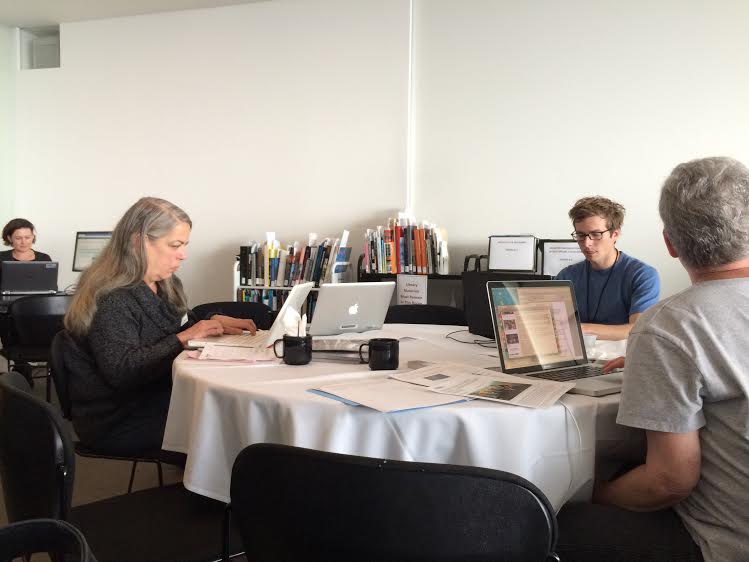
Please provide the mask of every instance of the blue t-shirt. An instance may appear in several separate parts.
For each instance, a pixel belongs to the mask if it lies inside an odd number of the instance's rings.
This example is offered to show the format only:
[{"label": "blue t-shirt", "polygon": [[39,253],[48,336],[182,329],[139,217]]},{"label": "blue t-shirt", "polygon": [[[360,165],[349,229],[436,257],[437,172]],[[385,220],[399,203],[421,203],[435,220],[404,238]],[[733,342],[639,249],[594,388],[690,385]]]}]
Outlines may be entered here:
[{"label": "blue t-shirt", "polygon": [[628,324],[630,315],[643,312],[659,301],[660,281],[656,269],[621,252],[613,267],[603,270],[593,269],[587,260],[576,263],[566,267],[557,274],[556,279],[572,281],[581,322],[613,325]]}]

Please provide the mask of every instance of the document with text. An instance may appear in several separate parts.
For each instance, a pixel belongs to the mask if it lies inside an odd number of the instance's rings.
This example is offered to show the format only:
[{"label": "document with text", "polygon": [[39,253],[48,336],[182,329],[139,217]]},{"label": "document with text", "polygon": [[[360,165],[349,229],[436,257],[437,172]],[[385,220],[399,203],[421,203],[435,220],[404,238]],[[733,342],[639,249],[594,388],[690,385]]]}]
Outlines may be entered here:
[{"label": "document with text", "polygon": [[563,395],[575,386],[573,382],[560,382],[541,380],[504,374],[473,366],[449,363],[436,363],[411,371],[392,374],[390,378],[426,387],[433,392],[494,401],[531,408],[544,408],[552,406]]}]

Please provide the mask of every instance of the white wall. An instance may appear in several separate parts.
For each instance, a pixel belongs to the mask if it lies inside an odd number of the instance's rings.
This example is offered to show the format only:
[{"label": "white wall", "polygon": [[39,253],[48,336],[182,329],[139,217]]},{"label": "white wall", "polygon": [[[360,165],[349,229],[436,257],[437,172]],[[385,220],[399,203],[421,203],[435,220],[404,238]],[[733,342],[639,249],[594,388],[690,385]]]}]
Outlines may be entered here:
[{"label": "white wall", "polygon": [[61,69],[21,71],[17,79],[17,214],[30,217],[40,231],[37,247],[61,261],[61,285],[73,282],[72,259],[75,231],[109,229],[129,205],[142,195],[157,195],[173,201],[189,212],[194,224],[189,258],[180,272],[192,304],[231,298],[231,265],[242,241],[264,238],[265,231],[275,231],[281,241],[303,240],[309,231],[336,237],[347,227],[358,242],[363,231],[405,205],[405,156],[407,101],[408,3],[401,0],[351,3],[346,0],[285,0],[240,6],[61,25]]},{"label": "white wall", "polygon": [[[332,236],[349,227],[356,242],[364,228],[375,226],[406,205],[405,164],[409,0],[277,0],[267,3],[61,25],[61,69],[22,71],[16,76],[16,198],[13,213],[31,218],[39,228],[39,249],[62,261],[63,284],[74,281],[71,264],[75,230],[108,228],[139,195],[161,195],[185,207],[195,222],[190,257],[182,272],[192,303],[227,298],[231,291],[228,270],[239,243],[273,229],[284,242],[304,238],[309,230]],[[749,5],[737,0],[636,2],[463,0],[414,0],[415,215],[448,227],[454,269],[460,269],[465,253],[484,252],[489,234],[531,232],[540,237],[565,237],[572,230],[565,212],[579,196],[600,193],[622,202],[628,210],[620,247],[660,269],[665,296],[687,285],[686,275],[663,249],[656,206],[661,182],[676,163],[704,155],[727,154],[749,162],[746,132],[749,128],[749,40],[743,28]]]},{"label": "white wall", "polygon": [[15,167],[14,133],[15,94],[14,87],[16,50],[14,46],[15,32],[12,28],[0,25],[0,225],[3,225],[12,218],[15,196],[14,165]]},{"label": "white wall", "polygon": [[416,137],[415,184],[416,215],[434,220],[448,228],[454,265],[467,253],[486,252],[488,234],[530,233],[549,238],[566,237],[572,230],[566,212],[580,195],[602,194],[623,203],[628,211],[619,248],[659,268],[665,296],[685,287],[689,281],[676,261],[669,258],[661,241],[657,202],[661,183],[676,163],[703,156],[729,155],[749,163],[749,75],[749,38],[744,27],[749,19],[749,4],[735,0],[710,2],[673,0],[621,2],[533,0],[522,2],[479,0],[416,0],[414,20]]}]

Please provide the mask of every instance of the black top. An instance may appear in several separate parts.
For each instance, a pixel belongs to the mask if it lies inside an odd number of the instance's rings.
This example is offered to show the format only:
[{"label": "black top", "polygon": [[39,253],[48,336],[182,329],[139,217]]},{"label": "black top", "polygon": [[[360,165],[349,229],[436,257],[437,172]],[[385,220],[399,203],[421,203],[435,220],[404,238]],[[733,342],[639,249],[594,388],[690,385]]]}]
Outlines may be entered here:
[{"label": "black top", "polygon": [[[53,261],[48,254],[34,250],[35,255],[35,259],[29,261],[48,262]],[[0,252],[0,262],[5,261],[20,261],[13,257],[13,249],[5,251]]]},{"label": "black top", "polygon": [[140,399],[152,393],[167,391],[171,388],[172,362],[184,348],[176,335],[194,323],[192,318],[182,325],[182,320],[172,306],[159,295],[154,294],[143,281],[134,286],[117,289],[100,299],[86,340],[77,342],[77,348],[67,348],[65,360],[71,373],[70,388],[73,424],[82,443],[94,443],[138,408]]}]

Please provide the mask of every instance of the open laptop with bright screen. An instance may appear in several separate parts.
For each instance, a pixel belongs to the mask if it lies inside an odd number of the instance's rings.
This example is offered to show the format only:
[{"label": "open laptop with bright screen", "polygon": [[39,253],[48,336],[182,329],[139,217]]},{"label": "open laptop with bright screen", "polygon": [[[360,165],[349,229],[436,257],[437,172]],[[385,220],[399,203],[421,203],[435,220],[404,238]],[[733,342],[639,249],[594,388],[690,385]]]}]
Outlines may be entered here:
[{"label": "open laptop with bright screen", "polygon": [[582,331],[571,282],[558,280],[544,281],[489,281],[487,287],[502,372],[510,374],[557,380],[575,380],[577,385],[571,392],[597,396],[619,392],[621,387],[621,374],[601,375],[600,366],[589,363],[583,342]]},{"label": "open laptop with bright screen", "polygon": [[76,239],[73,262],[73,271],[79,272],[84,271],[103,250],[107,245],[111,239],[112,233],[108,231],[77,232]]}]

